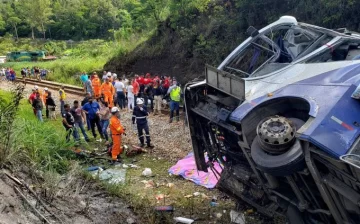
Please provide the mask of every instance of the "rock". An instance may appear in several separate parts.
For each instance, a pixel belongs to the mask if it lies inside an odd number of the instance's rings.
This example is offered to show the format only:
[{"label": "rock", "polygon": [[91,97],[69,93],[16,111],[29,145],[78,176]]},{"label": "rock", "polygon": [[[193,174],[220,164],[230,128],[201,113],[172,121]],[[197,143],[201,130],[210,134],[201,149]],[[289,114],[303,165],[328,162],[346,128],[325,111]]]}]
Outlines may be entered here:
[{"label": "rock", "polygon": [[230,213],[231,222],[237,224],[245,224],[245,218],[244,214],[237,212],[233,210],[231,210]]},{"label": "rock", "polygon": [[151,176],[152,174],[152,170],[149,168],[145,168],[145,169],[142,173],[143,176]]}]

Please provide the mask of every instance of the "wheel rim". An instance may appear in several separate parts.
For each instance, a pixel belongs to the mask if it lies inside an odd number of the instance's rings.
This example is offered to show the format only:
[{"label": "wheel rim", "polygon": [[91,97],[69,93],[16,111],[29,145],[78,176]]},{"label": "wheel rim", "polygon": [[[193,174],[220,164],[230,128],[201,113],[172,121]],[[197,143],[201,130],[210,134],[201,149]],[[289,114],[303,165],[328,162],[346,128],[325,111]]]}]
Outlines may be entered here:
[{"label": "wheel rim", "polygon": [[257,135],[259,136],[258,140],[261,147],[265,152],[273,154],[280,154],[286,151],[294,144],[296,128],[292,121],[284,117],[278,116],[274,116],[263,119],[258,125],[257,128]]}]

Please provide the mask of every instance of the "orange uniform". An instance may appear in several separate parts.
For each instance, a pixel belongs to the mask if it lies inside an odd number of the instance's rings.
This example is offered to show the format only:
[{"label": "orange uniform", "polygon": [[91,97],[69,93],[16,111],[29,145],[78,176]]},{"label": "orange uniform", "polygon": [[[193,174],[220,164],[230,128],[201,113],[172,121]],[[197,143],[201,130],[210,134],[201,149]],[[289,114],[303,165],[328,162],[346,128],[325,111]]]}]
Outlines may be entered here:
[{"label": "orange uniform", "polygon": [[101,85],[101,93],[104,94],[104,101],[108,103],[109,107],[113,107],[114,106],[113,103],[113,98],[115,93],[115,89],[111,83],[110,82],[106,82]]},{"label": "orange uniform", "polygon": [[93,78],[92,82],[92,86],[94,91],[94,96],[95,98],[99,98],[101,95],[101,82],[99,78],[98,77],[94,77],[96,78]]},{"label": "orange uniform", "polygon": [[46,100],[48,96],[48,92],[46,91],[44,91],[44,95],[43,93],[42,98],[44,105],[46,105]]},{"label": "orange uniform", "polygon": [[110,123],[109,126],[111,131],[113,143],[112,152],[112,160],[117,160],[118,154],[119,156],[122,152],[121,141],[121,134],[123,134],[125,132],[123,127],[121,124],[120,120],[117,116],[113,115],[110,119]]}]

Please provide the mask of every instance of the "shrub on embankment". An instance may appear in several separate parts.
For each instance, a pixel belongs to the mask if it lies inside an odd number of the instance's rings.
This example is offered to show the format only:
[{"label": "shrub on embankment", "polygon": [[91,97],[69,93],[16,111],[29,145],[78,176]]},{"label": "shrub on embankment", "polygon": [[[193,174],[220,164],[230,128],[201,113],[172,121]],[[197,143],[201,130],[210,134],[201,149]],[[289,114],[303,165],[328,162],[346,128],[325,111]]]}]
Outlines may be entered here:
[{"label": "shrub on embankment", "polygon": [[69,158],[73,158],[73,154],[69,149],[72,143],[66,143],[63,128],[62,130],[60,121],[48,121],[45,123],[41,123],[37,120],[32,111],[31,105],[24,99],[20,101],[22,97],[22,87],[18,86],[12,93],[0,91],[0,167],[4,165],[15,166],[20,166],[27,167],[30,173],[38,171],[53,171],[62,174],[66,172],[70,166],[70,162]]}]

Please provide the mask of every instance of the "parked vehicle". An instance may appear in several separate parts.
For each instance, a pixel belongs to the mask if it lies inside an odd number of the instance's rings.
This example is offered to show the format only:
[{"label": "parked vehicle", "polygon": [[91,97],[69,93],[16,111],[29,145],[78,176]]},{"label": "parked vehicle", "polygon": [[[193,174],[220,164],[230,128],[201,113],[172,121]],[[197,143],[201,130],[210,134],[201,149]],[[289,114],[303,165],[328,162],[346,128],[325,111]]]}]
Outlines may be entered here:
[{"label": "parked vehicle", "polygon": [[14,52],[9,52],[6,57],[7,61],[11,62],[12,61],[37,61],[44,60],[45,58],[45,51],[34,51],[30,52],[26,51],[16,51]]},{"label": "parked vehicle", "polygon": [[[298,22],[294,17],[286,16],[260,30],[251,27],[246,31],[250,37],[241,44],[216,68],[206,66],[206,81],[188,83],[185,87],[185,102],[193,148],[198,169],[206,172],[214,161],[221,161],[224,165],[218,185],[220,189],[242,202],[252,205],[259,212],[271,217],[278,215],[286,216],[291,224],[298,223],[360,223],[360,102],[352,98],[352,94],[360,82],[360,35],[345,29],[333,30]],[[209,162],[205,162],[205,152],[209,158]]]}]

